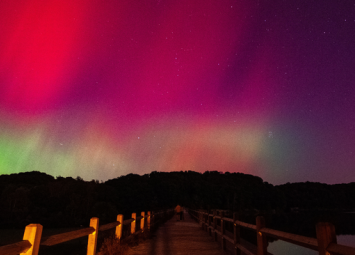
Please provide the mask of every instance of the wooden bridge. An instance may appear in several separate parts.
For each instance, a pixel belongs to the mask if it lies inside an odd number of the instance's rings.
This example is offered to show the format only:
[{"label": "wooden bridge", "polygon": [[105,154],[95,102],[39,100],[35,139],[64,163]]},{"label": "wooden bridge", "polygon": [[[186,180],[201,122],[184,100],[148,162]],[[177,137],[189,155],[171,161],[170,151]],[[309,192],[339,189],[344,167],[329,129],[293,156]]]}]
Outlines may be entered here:
[{"label": "wooden bridge", "polygon": [[[121,243],[147,231],[151,231],[153,227],[169,218],[155,233],[154,237],[143,242],[127,251],[128,255],[137,255],[144,254],[151,255],[155,254],[159,255],[172,254],[182,255],[205,254],[210,255],[227,254],[250,254],[267,255],[268,237],[272,237],[318,251],[320,255],[336,254],[355,255],[355,248],[343,245],[337,244],[334,226],[329,223],[321,223],[316,226],[317,238],[310,238],[267,228],[263,217],[259,216],[256,219],[256,225],[246,223],[238,220],[237,214],[233,214],[233,218],[225,217],[224,212],[220,210],[214,210],[213,213],[202,211],[190,210],[185,215],[185,221],[178,221],[173,217],[175,210],[143,213],[139,216],[132,212],[132,218],[124,220],[122,215],[118,215],[116,221],[99,227],[99,218],[91,218],[90,227],[78,230],[50,236],[42,237],[42,226],[38,224],[31,224],[26,227],[22,241],[0,247],[0,255],[14,255],[18,254],[31,255],[39,255],[40,246],[51,246],[88,235],[87,255],[100,255],[97,251],[97,240],[100,232],[115,228],[115,235]],[[253,245],[240,238],[240,228],[245,228],[255,232],[258,245]]]},{"label": "wooden bridge", "polygon": [[170,254],[183,255],[195,254],[214,255],[229,254],[221,249],[218,243],[213,241],[213,238],[203,231],[200,225],[185,211],[184,216],[185,220],[177,221],[176,217],[172,218],[159,228],[152,239],[142,243],[128,251],[128,255],[166,255]]}]

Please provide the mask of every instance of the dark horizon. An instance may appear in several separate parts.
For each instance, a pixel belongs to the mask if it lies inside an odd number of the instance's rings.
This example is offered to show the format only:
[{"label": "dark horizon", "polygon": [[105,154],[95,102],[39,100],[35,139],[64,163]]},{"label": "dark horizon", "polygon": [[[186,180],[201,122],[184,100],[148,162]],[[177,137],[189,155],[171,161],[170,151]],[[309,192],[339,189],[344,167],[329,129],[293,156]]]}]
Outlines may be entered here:
[{"label": "dark horizon", "polygon": [[310,181],[298,182],[289,182],[277,184],[274,184],[263,179],[259,176],[240,172],[223,172],[215,170],[207,170],[204,172],[200,172],[189,170],[173,171],[169,172],[165,171],[153,171],[149,173],[142,173],[144,174],[136,173],[130,173],[123,175],[122,175],[105,180],[100,179],[95,179],[87,180],[83,178],[80,176],[65,176],[59,175],[55,176],[47,173],[35,170],[31,171],[27,171],[16,173],[4,174],[0,174],[0,176],[7,175],[27,174],[30,173],[37,173],[49,175],[55,179],[62,178],[71,178],[75,180],[81,180],[85,182],[90,182],[94,181],[97,183],[104,183],[123,177],[130,175],[137,175],[141,177],[145,175],[149,175],[153,173],[184,173],[191,172],[203,175],[204,174],[208,172],[210,173],[215,172],[216,172],[223,175],[227,173],[232,174],[239,174],[259,178],[265,183],[272,184],[270,185],[276,186],[280,186],[288,184],[295,184],[312,183],[316,184],[335,185],[340,185],[345,184],[343,185],[351,184],[355,183],[355,182],[334,183],[314,182]]}]

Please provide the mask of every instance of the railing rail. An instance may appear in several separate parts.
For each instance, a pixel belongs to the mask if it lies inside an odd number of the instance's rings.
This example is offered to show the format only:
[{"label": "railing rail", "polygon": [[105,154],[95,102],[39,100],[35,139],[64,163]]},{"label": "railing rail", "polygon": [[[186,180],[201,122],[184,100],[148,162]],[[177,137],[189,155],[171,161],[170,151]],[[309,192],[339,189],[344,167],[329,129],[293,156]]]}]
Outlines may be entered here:
[{"label": "railing rail", "polygon": [[[353,247],[337,244],[335,230],[334,226],[330,223],[318,223],[316,227],[317,238],[312,238],[293,234],[268,228],[266,228],[264,218],[261,216],[257,216],[255,225],[243,222],[238,220],[238,216],[235,212],[233,215],[233,219],[225,217],[223,217],[223,212],[218,217],[216,209],[212,214],[200,211],[189,209],[191,215],[198,220],[204,230],[208,230],[209,234],[214,236],[215,241],[219,240],[216,235],[220,236],[222,249],[226,249],[225,241],[231,242],[234,246],[234,253],[239,255],[242,252],[250,255],[255,253],[249,250],[240,243],[240,227],[250,229],[256,232],[257,238],[257,255],[267,255],[267,247],[268,243],[267,236],[276,238],[301,246],[318,251],[320,255],[332,254],[345,255],[355,255],[355,247]],[[225,223],[226,221],[232,223],[234,227],[233,232],[234,238],[232,239],[224,233]],[[217,228],[216,219],[221,220],[221,232]]]},{"label": "railing rail", "polygon": [[301,246],[315,250],[318,250],[318,242],[316,238],[312,238],[294,234],[289,233],[271,229],[267,228],[261,228],[261,233],[265,234],[268,236],[277,238],[282,240],[288,242]]},{"label": "railing rail", "polygon": [[32,246],[32,245],[28,240],[25,240],[12,244],[7,245],[0,247],[0,254],[19,254],[23,252],[27,252]]},{"label": "railing rail", "polygon": [[[132,218],[124,220],[121,214],[117,216],[117,221],[100,226],[99,225],[99,218],[91,218],[90,223],[90,227],[54,235],[48,236],[42,238],[42,225],[38,224],[31,224],[26,226],[24,234],[23,241],[3,246],[0,247],[0,255],[15,255],[19,254],[32,255],[38,255],[40,245],[47,246],[51,246],[62,243],[85,236],[88,236],[87,255],[96,255],[96,249],[98,232],[116,228],[115,236],[121,240],[126,240],[146,230],[150,231],[151,228],[162,220],[163,216],[173,212],[172,208],[171,210],[161,211],[153,213],[149,212],[146,215],[145,212],[141,212],[141,216],[136,217],[136,213],[132,213]],[[124,238],[122,236],[122,225],[131,225],[130,235]],[[136,223],[139,219],[140,223],[140,228],[136,231]]]},{"label": "railing rail", "polygon": [[41,238],[41,242],[40,243],[41,245],[50,246],[58,244],[69,241],[75,239],[91,234],[96,230],[92,227],[88,227],[90,228],[86,228],[78,230],[68,232],[59,234],[53,235],[46,237]]}]

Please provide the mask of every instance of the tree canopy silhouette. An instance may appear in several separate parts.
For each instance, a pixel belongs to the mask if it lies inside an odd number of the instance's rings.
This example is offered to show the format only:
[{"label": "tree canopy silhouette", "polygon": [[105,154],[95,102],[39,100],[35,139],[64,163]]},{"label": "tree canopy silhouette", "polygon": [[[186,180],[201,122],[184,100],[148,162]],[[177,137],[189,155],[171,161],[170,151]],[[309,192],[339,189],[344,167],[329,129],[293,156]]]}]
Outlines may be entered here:
[{"label": "tree canopy silhouette", "polygon": [[117,214],[124,214],[126,218],[130,217],[130,212],[153,211],[174,207],[178,204],[187,207],[199,209],[222,209],[234,211],[264,212],[286,212],[296,209],[300,210],[327,209],[353,210],[355,206],[355,183],[331,185],[316,183],[297,183],[274,186],[264,181],[259,177],[241,173],[223,173],[215,171],[208,171],[201,173],[191,171],[169,172],[153,172],[144,175],[130,174],[109,180],[103,183],[93,180],[88,182],[79,177],[75,179],[71,177],[55,177],[36,171],[23,173],[4,175],[0,175],[0,227],[23,227],[30,223],[37,222],[47,227],[57,227],[86,225],[91,217],[100,217],[100,223],[111,222],[115,219]]}]

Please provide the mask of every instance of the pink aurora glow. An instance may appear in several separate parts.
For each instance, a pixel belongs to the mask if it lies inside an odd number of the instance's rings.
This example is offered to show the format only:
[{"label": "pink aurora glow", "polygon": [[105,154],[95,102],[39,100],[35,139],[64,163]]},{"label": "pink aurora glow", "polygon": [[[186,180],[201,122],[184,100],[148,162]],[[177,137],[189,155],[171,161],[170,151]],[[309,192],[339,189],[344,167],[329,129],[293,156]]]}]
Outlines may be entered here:
[{"label": "pink aurora glow", "polygon": [[[326,149],[318,154],[314,140],[321,139],[318,135],[328,131],[319,131],[313,124],[307,125],[313,117],[307,115],[300,123],[299,118],[315,101],[307,101],[305,95],[319,90],[317,86],[308,87],[307,78],[300,70],[309,62],[300,59],[295,47],[300,44],[296,41],[287,41],[286,27],[291,25],[283,12],[293,15],[291,7],[280,6],[273,8],[262,2],[226,0],[190,1],[78,1],[63,3],[55,0],[13,1],[6,0],[0,3],[0,128],[0,147],[4,156],[0,156],[0,173],[39,170],[54,175],[79,175],[86,179],[108,179],[132,172],[141,174],[153,171],[205,170],[239,171],[258,175],[273,183],[289,180],[317,180],[321,166],[328,165],[326,160],[317,167],[306,158],[312,153],[317,159],[324,153],[332,154]],[[349,173],[351,160],[345,159],[343,177]],[[303,140],[310,152],[298,153]],[[315,168],[307,175],[299,168]],[[320,105],[326,104],[326,95],[322,93]],[[326,176],[331,176],[332,168],[328,167]],[[294,75],[291,83],[288,74]],[[352,144],[343,150],[352,149]],[[343,127],[350,126],[348,121]]]}]

